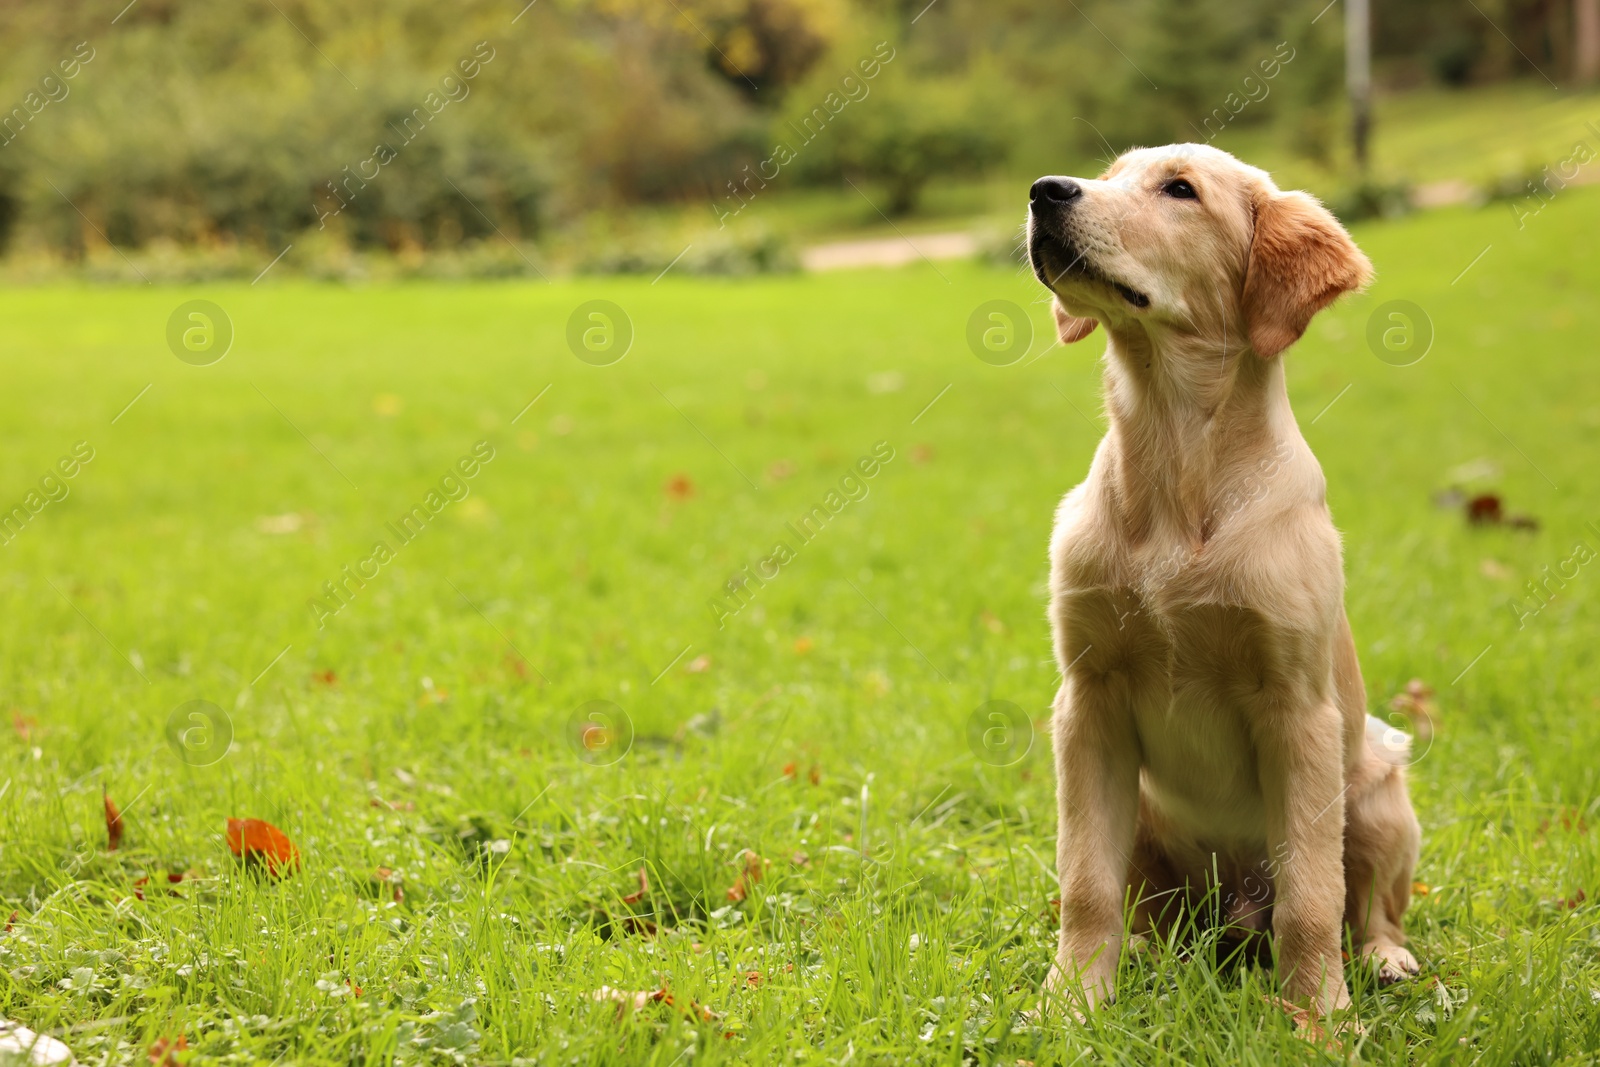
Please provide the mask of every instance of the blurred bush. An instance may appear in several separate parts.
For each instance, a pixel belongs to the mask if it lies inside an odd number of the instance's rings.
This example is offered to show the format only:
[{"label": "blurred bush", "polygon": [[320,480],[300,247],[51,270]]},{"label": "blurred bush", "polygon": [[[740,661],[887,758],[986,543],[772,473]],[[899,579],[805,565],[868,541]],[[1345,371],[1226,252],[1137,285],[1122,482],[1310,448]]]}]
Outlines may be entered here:
[{"label": "blurred bush", "polygon": [[576,251],[572,262],[577,273],[659,275],[670,269],[673,274],[712,276],[734,276],[793,272],[799,269],[798,257],[790,243],[768,230],[756,228],[737,231],[723,230],[697,236],[681,244],[663,234],[598,237],[585,241]]},{"label": "blurred bush", "polygon": [[1327,198],[1326,206],[1338,219],[1347,224],[1375,218],[1398,218],[1414,210],[1413,192],[1408,182],[1384,182],[1368,179],[1354,182]]}]

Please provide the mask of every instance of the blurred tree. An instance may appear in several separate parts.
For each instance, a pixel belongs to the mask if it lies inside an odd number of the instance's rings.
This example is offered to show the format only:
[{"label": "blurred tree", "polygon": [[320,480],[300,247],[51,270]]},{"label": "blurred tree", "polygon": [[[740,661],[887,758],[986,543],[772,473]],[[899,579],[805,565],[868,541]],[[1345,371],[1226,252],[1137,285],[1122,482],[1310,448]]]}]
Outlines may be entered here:
[{"label": "blurred tree", "polygon": [[1600,0],[1573,0],[1573,34],[1574,38],[1573,79],[1577,84],[1586,86],[1600,82]]},{"label": "blurred tree", "polygon": [[974,173],[1003,162],[1009,142],[1007,132],[965,85],[924,81],[907,78],[889,78],[874,93],[873,107],[864,107],[839,129],[835,151],[842,172],[885,185],[889,196],[884,210],[892,217],[911,213],[929,180]]}]

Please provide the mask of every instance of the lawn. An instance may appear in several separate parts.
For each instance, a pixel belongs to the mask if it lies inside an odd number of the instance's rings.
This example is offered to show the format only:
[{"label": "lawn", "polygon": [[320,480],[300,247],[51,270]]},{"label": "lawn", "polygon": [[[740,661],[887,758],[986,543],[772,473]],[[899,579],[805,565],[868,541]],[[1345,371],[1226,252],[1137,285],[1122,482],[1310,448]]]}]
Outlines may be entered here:
[{"label": "lawn", "polygon": [[[0,295],[2,506],[41,504],[9,542],[0,595],[0,919],[0,1015],[62,1038],[86,1064],[131,1062],[178,1036],[202,1063],[1061,1063],[1079,1060],[1231,1064],[1330,1059],[1265,1000],[1270,974],[1164,951],[1126,957],[1119,1000],[1084,1028],[1022,1021],[1054,953],[1053,800],[1045,718],[1055,685],[1043,608],[1051,507],[1083,475],[1098,437],[1098,343],[1049,349],[1047,308],[1026,273],[955,263],[899,271],[724,282],[677,279],[350,288],[267,278],[256,286],[13,289]],[[1425,838],[1409,925],[1424,977],[1386,991],[1355,982],[1368,1062],[1591,1063],[1600,1049],[1599,893],[1600,606],[1588,566],[1535,613],[1523,587],[1600,541],[1593,466],[1600,438],[1598,189],[1570,189],[1519,230],[1505,207],[1438,212],[1356,231],[1380,271],[1374,290],[1323,316],[1289,357],[1294,407],[1329,476],[1331,506],[1346,539],[1350,611],[1375,710],[1416,677],[1437,689],[1437,729],[1411,779]],[[1026,307],[1037,335],[1029,356],[1002,368],[977,360],[965,342],[969,314],[989,299]],[[224,307],[235,336],[220,363],[190,366],[168,350],[168,316],[195,297]],[[1415,302],[1434,328],[1426,358],[1399,368],[1368,351],[1368,318],[1390,299]],[[625,359],[597,367],[568,350],[568,317],[595,298],[625,308],[633,333]],[[1452,483],[1493,492],[1541,528],[1474,527],[1433,497]],[[238,863],[226,837],[230,818],[269,820],[295,843],[292,861]],[[996,699],[1019,706],[1024,724],[1007,742],[978,711]],[[771,577],[732,601],[724,583],[746,565]],[[121,808],[121,847],[109,852],[102,793]]]}]

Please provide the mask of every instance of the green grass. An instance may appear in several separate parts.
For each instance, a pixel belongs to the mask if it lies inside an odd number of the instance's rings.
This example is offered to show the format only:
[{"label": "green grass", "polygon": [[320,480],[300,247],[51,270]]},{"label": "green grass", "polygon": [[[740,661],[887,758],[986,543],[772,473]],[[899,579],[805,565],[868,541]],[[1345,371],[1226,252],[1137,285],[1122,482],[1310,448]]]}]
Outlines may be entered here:
[{"label": "green grass", "polygon": [[[0,943],[0,1014],[67,1040],[85,1063],[139,1062],[156,1039],[184,1034],[199,1063],[879,1063],[1263,1063],[1328,1059],[1261,999],[1271,975],[1173,955],[1127,957],[1118,1001],[1082,1028],[1020,1020],[1054,953],[1053,800],[1046,736],[1009,768],[986,764],[967,744],[968,717],[985,700],[1011,700],[1042,721],[1054,690],[1042,591],[1052,505],[1083,475],[1097,439],[1097,341],[1046,351],[1047,308],[1025,274],[949,263],[900,271],[720,283],[683,280],[373,287],[45,288],[0,294],[0,491],[8,508],[81,440],[95,456],[4,550],[0,637],[5,722],[0,730],[0,915],[19,913]],[[1519,233],[1505,210],[1450,210],[1357,232],[1380,271],[1374,291],[1323,316],[1289,357],[1292,394],[1346,538],[1349,605],[1374,708],[1417,676],[1439,689],[1440,732],[1411,779],[1426,838],[1417,877],[1433,888],[1407,916],[1424,978],[1384,991],[1356,982],[1368,1062],[1589,1063],[1600,1049],[1596,753],[1600,751],[1600,614],[1592,565],[1520,630],[1506,603],[1600,521],[1593,466],[1600,440],[1598,190],[1569,190]],[[734,569],[759,559],[880,440],[895,454],[850,504],[720,631],[707,604]],[[469,488],[319,630],[306,601],[360,558],[481,439],[495,449]],[[1542,530],[1475,529],[1431,501],[1454,467],[1483,459],[1500,472],[1484,479]],[[226,359],[202,369],[175,360],[163,340],[168,314],[196,295],[224,305],[238,334]],[[990,298],[1029,308],[1039,358],[995,369],[966,350],[967,316]],[[627,358],[609,368],[581,364],[565,347],[568,314],[592,297],[625,306],[637,333]],[[1437,333],[1428,357],[1405,369],[1376,360],[1363,340],[1370,313],[1392,298],[1424,307]],[[297,842],[303,863],[281,880],[235,864],[223,836],[228,817],[267,818]],[[186,765],[164,735],[173,708],[201,698],[227,711],[234,745],[215,765]],[[618,763],[586,762],[568,727],[574,708],[598,698],[624,707],[636,736]],[[594,992],[668,990],[717,1014],[704,1022],[657,1002],[623,1018]],[[107,853],[101,790],[126,810],[123,848]],[[741,903],[728,899],[749,850],[771,862]],[[404,899],[372,878],[379,866],[400,872]],[[299,528],[267,533],[260,520],[291,513]],[[164,872],[195,872],[165,892]]]}]

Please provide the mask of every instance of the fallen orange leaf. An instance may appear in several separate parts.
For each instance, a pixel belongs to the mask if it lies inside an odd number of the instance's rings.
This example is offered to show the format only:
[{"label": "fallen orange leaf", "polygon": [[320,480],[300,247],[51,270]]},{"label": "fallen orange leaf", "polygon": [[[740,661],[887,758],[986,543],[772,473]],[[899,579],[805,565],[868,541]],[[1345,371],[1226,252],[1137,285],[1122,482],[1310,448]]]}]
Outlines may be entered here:
[{"label": "fallen orange leaf", "polygon": [[1427,896],[1431,891],[1431,887],[1422,881],[1414,881],[1412,887],[1412,893],[1416,896]]},{"label": "fallen orange leaf", "polygon": [[648,894],[649,886],[646,867],[641,866],[638,872],[639,890],[622,898],[623,904],[633,904],[639,902]]},{"label": "fallen orange leaf", "polygon": [[119,847],[123,837],[124,825],[120,811],[109,796],[103,794],[104,809],[108,840],[108,851],[116,851]]},{"label": "fallen orange leaf", "polygon": [[397,904],[404,899],[403,882],[403,876],[388,868],[379,866],[374,873],[374,880],[380,884],[392,887],[392,898]]},{"label": "fallen orange leaf", "polygon": [[13,910],[6,922],[4,928],[4,932],[9,933],[11,932],[15,923],[19,916],[19,911]]},{"label": "fallen orange leaf", "polygon": [[[193,879],[199,877],[198,872],[190,871],[182,873],[168,871],[165,875],[165,881],[169,887],[181,883],[187,878]],[[151,881],[151,875],[145,875],[137,879],[133,884],[134,896],[141,901],[147,899],[144,890]],[[177,891],[169,888],[165,891],[170,895],[177,895]]]},{"label": "fallen orange leaf", "polygon": [[187,1050],[188,1046],[184,1035],[180,1035],[174,1040],[164,1038],[158,1039],[151,1047],[148,1054],[149,1062],[157,1067],[179,1067],[180,1061],[176,1056],[176,1052]]},{"label": "fallen orange leaf", "polygon": [[737,877],[734,884],[727,892],[727,899],[732,902],[739,902],[746,899],[749,887],[761,881],[766,861],[752,851],[746,849],[743,855],[745,865],[743,870]]},{"label": "fallen orange leaf", "polygon": [[291,840],[279,829],[264,820],[229,818],[227,824],[227,840],[231,851],[246,862],[263,862],[269,874],[276,875],[290,871],[298,864],[299,854]]},{"label": "fallen orange leaf", "polygon": [[26,742],[32,739],[33,732],[37,726],[37,720],[30,716],[24,716],[19,712],[13,712],[12,719],[13,728],[21,740]]},{"label": "fallen orange leaf", "polygon": [[680,1006],[674,997],[664,988],[651,991],[626,991],[603,985],[590,996],[596,1001],[612,1001],[618,1005],[618,1019],[622,1018],[630,1010],[638,1010],[653,1002],[666,1004],[689,1017],[697,1017],[705,1022],[718,1018],[714,1012],[692,1000],[688,1001],[686,1006]]}]

